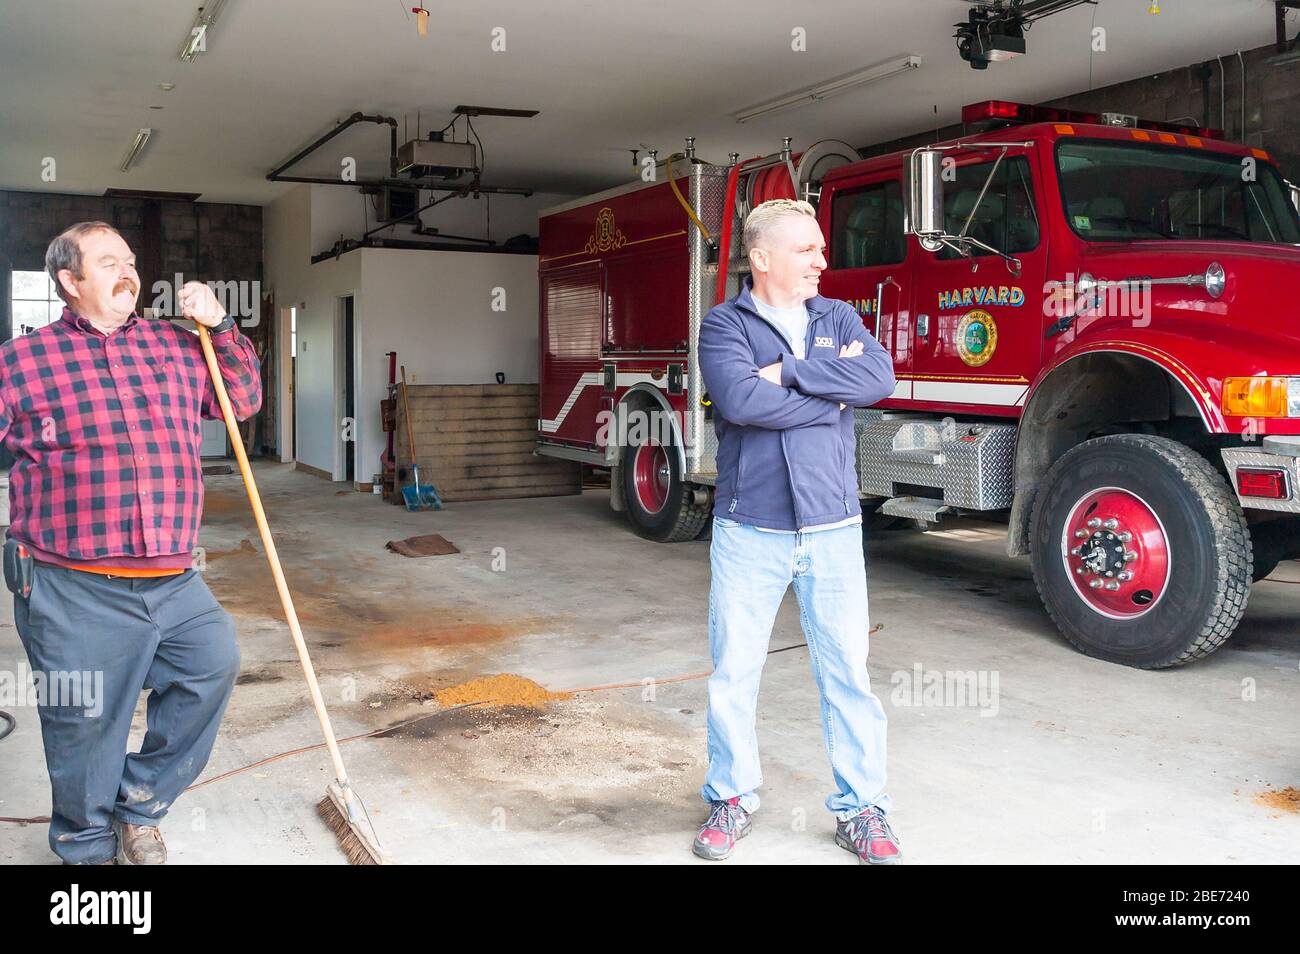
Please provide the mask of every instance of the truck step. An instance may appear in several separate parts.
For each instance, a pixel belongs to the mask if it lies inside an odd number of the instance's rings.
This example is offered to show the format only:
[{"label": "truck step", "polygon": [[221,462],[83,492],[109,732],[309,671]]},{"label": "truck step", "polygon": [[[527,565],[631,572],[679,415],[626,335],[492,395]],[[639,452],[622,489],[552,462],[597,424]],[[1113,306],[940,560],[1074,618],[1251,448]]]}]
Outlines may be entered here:
[{"label": "truck step", "polygon": [[886,515],[935,523],[939,521],[940,515],[953,509],[940,499],[911,496],[902,496],[888,499],[879,507],[880,511]]}]

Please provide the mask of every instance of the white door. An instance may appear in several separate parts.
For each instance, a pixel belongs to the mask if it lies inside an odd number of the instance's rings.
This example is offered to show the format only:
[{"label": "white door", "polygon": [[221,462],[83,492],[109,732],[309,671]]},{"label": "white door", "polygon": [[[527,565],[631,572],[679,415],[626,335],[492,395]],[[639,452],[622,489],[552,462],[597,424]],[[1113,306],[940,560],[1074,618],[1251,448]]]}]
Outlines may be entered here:
[{"label": "white door", "polygon": [[224,458],[228,456],[228,436],[224,420],[203,420],[201,424],[202,430],[200,453],[201,458]]}]

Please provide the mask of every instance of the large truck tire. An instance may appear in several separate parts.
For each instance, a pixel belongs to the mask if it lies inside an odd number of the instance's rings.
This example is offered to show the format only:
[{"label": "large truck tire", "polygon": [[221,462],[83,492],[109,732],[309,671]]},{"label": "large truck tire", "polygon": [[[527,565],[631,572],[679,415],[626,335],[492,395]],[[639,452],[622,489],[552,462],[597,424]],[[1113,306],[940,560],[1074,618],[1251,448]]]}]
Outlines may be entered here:
[{"label": "large truck tire", "polygon": [[1176,441],[1147,435],[1123,434],[1093,439],[1071,449],[1054,464],[1037,494],[1031,518],[1031,560],[1035,582],[1046,609],[1065,637],[1086,655],[1139,668],[1167,668],[1212,654],[1231,634],[1244,614],[1252,578],[1252,544],[1245,517],[1233,492],[1205,458]]},{"label": "large truck tire", "polygon": [[707,502],[702,505],[695,503],[695,487],[684,481],[675,447],[652,443],[624,446],[622,468],[628,520],[636,531],[646,538],[661,542],[681,542],[695,539],[705,531],[711,519],[711,509]]}]

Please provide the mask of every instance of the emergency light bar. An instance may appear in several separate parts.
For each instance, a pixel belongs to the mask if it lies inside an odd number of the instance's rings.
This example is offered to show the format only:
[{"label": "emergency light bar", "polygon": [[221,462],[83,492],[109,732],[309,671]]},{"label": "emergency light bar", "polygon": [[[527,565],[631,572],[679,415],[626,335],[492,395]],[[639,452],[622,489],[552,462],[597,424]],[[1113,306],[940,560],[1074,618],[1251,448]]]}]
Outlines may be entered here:
[{"label": "emergency light bar", "polygon": [[1195,136],[1208,139],[1223,140],[1225,136],[1222,130],[1183,124],[1145,120],[1113,113],[1094,113],[995,100],[966,105],[961,112],[963,125],[980,129],[991,129],[1008,125],[1049,122],[1106,125],[1114,125]]}]

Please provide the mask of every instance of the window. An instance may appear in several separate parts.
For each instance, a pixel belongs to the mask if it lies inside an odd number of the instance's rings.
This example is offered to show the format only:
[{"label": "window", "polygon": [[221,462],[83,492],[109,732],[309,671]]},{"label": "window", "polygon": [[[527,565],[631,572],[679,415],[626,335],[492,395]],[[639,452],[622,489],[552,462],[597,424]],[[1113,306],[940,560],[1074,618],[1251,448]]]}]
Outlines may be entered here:
[{"label": "window", "polygon": [[901,263],[906,257],[906,237],[903,230],[903,205],[900,185],[896,180],[835,194],[832,206],[831,249],[830,269],[848,269]]},{"label": "window", "polygon": [[[955,167],[955,182],[945,182],[944,195],[945,230],[952,235],[960,235],[972,211],[976,210],[966,235],[1009,255],[1031,251],[1039,245],[1040,229],[1035,208],[1027,159],[1020,157],[1010,157],[1002,161],[982,200],[980,194],[994,164],[992,161]],[[947,260],[961,257],[955,250],[944,247],[938,257]],[[969,252],[978,258],[992,253],[973,245]]]},{"label": "window", "polygon": [[58,296],[53,283],[45,271],[24,271],[15,269],[12,273],[11,311],[13,336],[22,335],[46,326],[60,318],[64,303]]},{"label": "window", "polygon": [[1089,241],[1130,241],[1144,239],[1198,239],[1263,242],[1290,244],[1300,243],[1300,223],[1282,178],[1271,164],[1216,152],[1176,149],[1153,145],[1083,140],[1061,142],[1056,156],[1068,220],[1077,235]]}]

